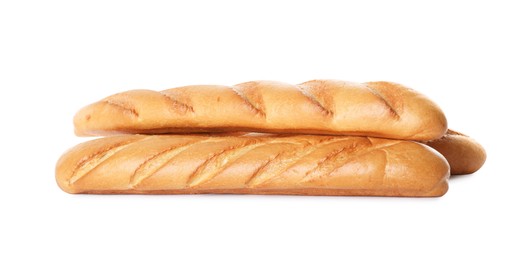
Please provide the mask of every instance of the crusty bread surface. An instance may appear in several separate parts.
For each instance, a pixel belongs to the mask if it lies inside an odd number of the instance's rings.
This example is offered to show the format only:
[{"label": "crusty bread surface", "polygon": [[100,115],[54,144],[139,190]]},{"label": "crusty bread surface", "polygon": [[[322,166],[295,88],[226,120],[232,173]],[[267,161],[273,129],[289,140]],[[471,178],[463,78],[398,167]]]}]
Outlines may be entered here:
[{"label": "crusty bread surface", "polygon": [[237,131],[279,133],[370,136],[395,139],[424,141],[437,139],[443,136],[447,129],[447,121],[441,109],[432,101],[416,91],[395,83],[387,82],[378,82],[356,83],[334,80],[314,80],[295,85],[271,81],[253,81],[231,86],[198,85],[174,88],[158,92],[149,90],[134,90],[115,94],[81,109],[74,117],[75,133],[80,136],[127,134],[153,134],[211,132],[233,132]]},{"label": "crusty bread surface", "polygon": [[482,167],[486,160],[486,152],[482,145],[480,144],[474,139],[463,134],[449,129],[446,135],[439,139],[428,142],[426,144],[435,149],[447,159],[451,169],[451,174],[456,175],[474,173]]},{"label": "crusty bread surface", "polygon": [[425,197],[442,196],[448,189],[449,166],[443,156],[425,145],[416,142],[364,137],[325,136],[311,135],[253,135],[231,136],[193,135],[118,135],[89,141],[79,144],[65,153],[59,160],[56,167],[56,180],[61,189],[69,193],[136,194],[184,194],[207,193],[260,194],[329,195],[396,196]]}]

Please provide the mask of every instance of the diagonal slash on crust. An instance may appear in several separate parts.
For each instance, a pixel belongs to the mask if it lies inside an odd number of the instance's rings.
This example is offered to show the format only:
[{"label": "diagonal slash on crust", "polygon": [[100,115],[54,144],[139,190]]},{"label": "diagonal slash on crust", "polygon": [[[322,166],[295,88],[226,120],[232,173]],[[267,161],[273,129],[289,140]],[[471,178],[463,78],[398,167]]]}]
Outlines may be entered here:
[{"label": "diagonal slash on crust", "polygon": [[139,115],[135,108],[132,106],[126,105],[122,103],[107,99],[102,101],[104,103],[113,106],[122,110],[136,117],[140,116]]},{"label": "diagonal slash on crust", "polygon": [[173,105],[176,109],[178,111],[185,113],[189,111],[192,112],[194,112],[194,110],[193,106],[189,105],[178,100],[171,94],[163,92],[158,92],[173,104]]},{"label": "diagonal slash on crust", "polygon": [[297,85],[294,86],[301,92],[301,94],[308,98],[309,101],[315,105],[322,111],[325,116],[333,116],[334,114],[335,113],[331,110],[322,105],[315,97],[315,96],[311,94],[308,90]]},{"label": "diagonal slash on crust", "polygon": [[371,87],[366,84],[360,84],[363,86],[367,89],[379,99],[383,102],[383,104],[387,107],[390,112],[390,114],[394,116],[395,118],[399,120],[400,119],[400,115],[386,99],[382,94],[375,89]]},{"label": "diagonal slash on crust", "polygon": [[250,109],[256,113],[256,114],[265,118],[266,116],[265,112],[261,109],[260,109],[250,100],[249,99],[242,90],[235,87],[231,87],[230,89],[238,96],[243,100],[246,105],[250,107]]}]

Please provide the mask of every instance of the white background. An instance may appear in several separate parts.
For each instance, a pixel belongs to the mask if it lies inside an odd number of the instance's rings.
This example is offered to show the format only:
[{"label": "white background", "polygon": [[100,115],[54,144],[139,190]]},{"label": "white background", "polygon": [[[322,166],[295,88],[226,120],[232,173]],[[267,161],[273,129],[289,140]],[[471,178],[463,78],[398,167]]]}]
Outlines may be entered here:
[{"label": "white background", "polygon": [[[369,1],[350,3],[331,1],[264,1],[260,3],[225,1],[189,1],[185,4],[155,1],[0,1],[1,170],[0,259],[157,259],[223,258],[228,259],[352,259],[386,258],[423,259],[477,258],[504,259],[526,259],[526,213],[525,126],[525,101],[527,46],[526,34],[527,10],[519,1],[437,1],[436,5],[423,1]],[[139,88],[159,90],[189,84],[234,84],[251,80],[267,79],[296,83],[319,78],[358,81],[388,80],[402,83],[424,93],[438,103],[447,115],[451,128],[467,133],[482,143],[488,152],[487,164],[474,175],[452,178],[449,192],[444,197],[427,199],[399,198],[203,195],[187,196],[110,196],[68,195],[55,185],[54,170],[56,160],[68,148],[84,140],[73,135],[72,117],[81,107],[116,92]]]}]

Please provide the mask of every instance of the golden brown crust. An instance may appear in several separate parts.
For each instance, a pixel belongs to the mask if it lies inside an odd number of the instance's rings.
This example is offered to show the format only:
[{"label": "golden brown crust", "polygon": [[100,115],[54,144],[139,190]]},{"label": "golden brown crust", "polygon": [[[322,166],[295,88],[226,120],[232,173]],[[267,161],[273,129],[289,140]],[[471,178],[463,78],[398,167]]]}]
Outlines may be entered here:
[{"label": "golden brown crust", "polygon": [[446,158],[450,165],[451,170],[451,174],[455,175],[464,174],[470,174],[475,172],[481,168],[486,160],[486,153],[482,145],[472,138],[458,132],[452,130],[448,130],[447,134],[442,138],[425,143],[439,152]]},{"label": "golden brown crust", "polygon": [[278,133],[283,132],[301,134],[363,135],[388,138],[426,141],[440,138],[446,132],[447,126],[446,118],[438,106],[419,93],[398,84],[387,82],[354,83],[334,80],[314,80],[297,85],[268,81],[256,81],[243,83],[232,87],[224,86],[190,86],[171,89],[159,92],[147,90],[133,90],[113,95],[80,110],[74,118],[75,130],[78,135],[109,135],[119,133],[139,133],[144,134],[242,131]]},{"label": "golden brown crust", "polygon": [[66,152],[58,161],[56,171],[56,181],[64,191],[71,193],[138,194],[183,194],[206,193],[271,194],[326,195],[410,196],[441,196],[448,190],[449,166],[442,156],[427,146],[414,142],[362,137],[287,135],[212,136],[208,135],[155,136],[135,135],[105,137],[83,143]]}]

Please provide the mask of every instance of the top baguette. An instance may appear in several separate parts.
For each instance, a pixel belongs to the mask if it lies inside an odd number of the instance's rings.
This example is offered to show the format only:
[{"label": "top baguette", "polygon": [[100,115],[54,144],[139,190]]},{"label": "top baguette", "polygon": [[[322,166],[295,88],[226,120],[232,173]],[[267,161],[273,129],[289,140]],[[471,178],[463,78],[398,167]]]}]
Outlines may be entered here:
[{"label": "top baguette", "polygon": [[133,90],[115,94],[81,109],[74,117],[75,133],[80,136],[112,135],[126,133],[141,134],[250,131],[255,132],[370,136],[396,139],[424,141],[437,139],[443,136],[447,130],[447,121],[441,109],[432,101],[420,93],[396,83],[379,82],[356,83],[334,80],[313,80],[296,85],[272,81],[252,81],[232,86],[198,85],[175,88],[158,92],[149,90]]}]

